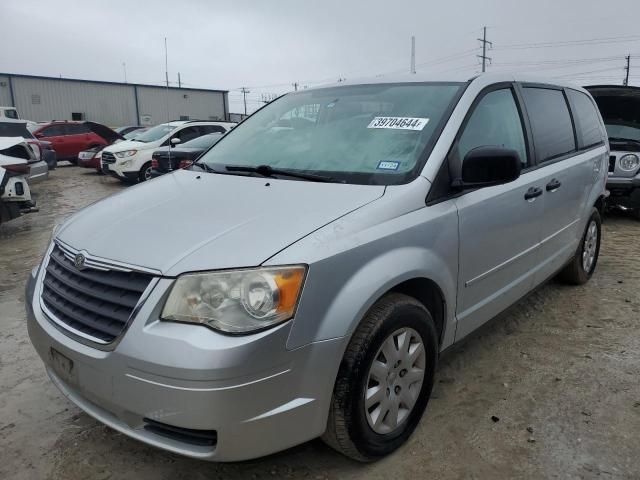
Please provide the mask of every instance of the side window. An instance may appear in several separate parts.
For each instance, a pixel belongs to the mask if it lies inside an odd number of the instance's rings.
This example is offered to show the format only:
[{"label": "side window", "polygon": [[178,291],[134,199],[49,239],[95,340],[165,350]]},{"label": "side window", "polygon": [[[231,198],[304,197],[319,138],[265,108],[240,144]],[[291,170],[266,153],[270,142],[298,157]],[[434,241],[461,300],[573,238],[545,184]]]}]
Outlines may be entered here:
[{"label": "side window", "polygon": [[67,135],[66,134],[64,127],[64,125],[53,125],[51,126],[46,128],[39,133],[41,133],[43,137],[55,137]]},{"label": "side window", "polygon": [[69,135],[75,135],[89,133],[90,131],[89,127],[85,124],[68,124],[64,127],[66,127],[66,134]]},{"label": "side window", "polygon": [[181,139],[181,144],[200,136],[199,128],[196,126],[191,126],[182,129],[178,132],[173,135],[173,137],[177,137]]},{"label": "side window", "polygon": [[217,133],[226,133],[226,129],[224,127],[217,125],[204,125],[200,127],[202,134]]},{"label": "side window", "polygon": [[540,163],[571,152],[576,149],[572,120],[563,91],[554,89],[533,87],[524,87],[523,94],[532,130],[537,157]]},{"label": "side window", "polygon": [[500,146],[516,150],[519,154],[523,166],[528,165],[527,152],[523,125],[513,93],[511,89],[507,88],[493,91],[485,95],[476,106],[458,142],[458,156],[462,160],[469,151],[482,146]]},{"label": "side window", "polygon": [[604,139],[603,132],[597,110],[593,102],[585,93],[574,90],[568,90],[568,95],[576,123],[579,148],[586,148],[603,143]]}]

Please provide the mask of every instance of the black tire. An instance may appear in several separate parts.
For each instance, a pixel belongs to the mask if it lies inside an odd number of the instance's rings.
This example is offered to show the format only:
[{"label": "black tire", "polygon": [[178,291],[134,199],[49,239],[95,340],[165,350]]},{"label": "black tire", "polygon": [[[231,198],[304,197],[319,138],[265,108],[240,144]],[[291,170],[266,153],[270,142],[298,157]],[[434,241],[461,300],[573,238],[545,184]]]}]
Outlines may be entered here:
[{"label": "black tire", "polygon": [[138,182],[140,183],[148,180],[151,179],[151,162],[146,162],[141,168],[138,175]]},{"label": "black tire", "polygon": [[[351,339],[341,363],[335,384],[326,431],[321,439],[336,451],[358,461],[365,462],[373,461],[391,453],[403,444],[417,427],[428,402],[433,385],[433,379],[438,357],[438,340],[434,321],[428,310],[419,302],[413,298],[399,293],[390,293],[381,298],[368,312]],[[368,422],[365,407],[365,392],[370,368],[382,345],[393,333],[402,328],[411,328],[420,335],[425,351],[425,364],[423,381],[413,407],[396,429],[387,434],[381,434],[374,431]]]},{"label": "black tire", "polygon": [[[584,284],[591,278],[596,267],[599,254],[601,239],[601,217],[599,211],[593,207],[591,215],[588,221],[576,254],[572,259],[559,274],[558,277],[563,282],[574,285],[580,285]],[[597,232],[597,240],[595,244],[595,254],[592,262],[588,270],[585,270],[583,263],[583,254],[587,245],[587,235],[592,224],[595,224]]]}]

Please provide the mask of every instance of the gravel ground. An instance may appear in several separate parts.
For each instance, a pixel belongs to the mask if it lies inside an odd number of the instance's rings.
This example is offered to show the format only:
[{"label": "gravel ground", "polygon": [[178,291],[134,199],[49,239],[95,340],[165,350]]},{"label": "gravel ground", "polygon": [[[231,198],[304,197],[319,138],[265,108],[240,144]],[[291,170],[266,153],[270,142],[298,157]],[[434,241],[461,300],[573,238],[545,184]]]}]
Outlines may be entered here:
[{"label": "gravel ground", "polygon": [[317,441],[263,459],[235,464],[213,464],[187,459],[151,448],[104,427],[66,400],[49,381],[26,333],[23,286],[29,270],[39,262],[53,226],[68,214],[124,187],[114,179],[98,176],[90,170],[64,166],[52,172],[49,180],[34,186],[41,211],[0,226],[0,479],[126,479],[301,478],[380,479],[393,478],[484,479],[521,478],[640,478],[640,243],[640,222],[615,212],[606,219],[599,265],[592,280],[584,287],[569,287],[550,282],[493,321],[442,358],[433,395],[424,418],[409,443],[393,455],[377,463],[363,466],[347,460]]}]

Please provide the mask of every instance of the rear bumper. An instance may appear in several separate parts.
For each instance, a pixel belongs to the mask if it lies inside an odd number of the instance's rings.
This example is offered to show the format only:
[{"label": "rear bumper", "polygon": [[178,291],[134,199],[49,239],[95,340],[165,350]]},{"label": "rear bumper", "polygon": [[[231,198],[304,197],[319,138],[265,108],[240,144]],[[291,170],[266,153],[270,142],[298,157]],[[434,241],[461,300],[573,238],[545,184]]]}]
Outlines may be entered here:
[{"label": "rear bumper", "polygon": [[93,168],[98,169],[100,166],[100,158],[92,157],[94,158],[88,159],[82,159],[78,158],[77,165],[84,168]]},{"label": "rear bumper", "polygon": [[47,179],[49,175],[49,167],[45,161],[39,160],[41,161],[31,163],[29,164],[30,168],[29,183],[36,183],[43,180]]},{"label": "rear bumper", "polygon": [[[286,342],[291,326],[289,322],[266,332],[244,337],[227,337],[201,327],[152,320],[171,282],[160,280],[119,342],[112,351],[100,350],[73,340],[51,322],[40,307],[38,281],[34,271],[27,282],[26,303],[29,335],[52,380],[65,396],[93,417],[130,437],[172,452],[200,459],[216,461],[239,461],[274,453],[319,436],[324,432],[334,382],[344,345],[344,338],[314,343],[292,351],[286,351]],[[197,445],[181,436],[159,433],[153,422],[180,429],[213,432],[217,440],[211,445]],[[52,352],[58,352],[73,362],[70,372],[61,371]]]}]

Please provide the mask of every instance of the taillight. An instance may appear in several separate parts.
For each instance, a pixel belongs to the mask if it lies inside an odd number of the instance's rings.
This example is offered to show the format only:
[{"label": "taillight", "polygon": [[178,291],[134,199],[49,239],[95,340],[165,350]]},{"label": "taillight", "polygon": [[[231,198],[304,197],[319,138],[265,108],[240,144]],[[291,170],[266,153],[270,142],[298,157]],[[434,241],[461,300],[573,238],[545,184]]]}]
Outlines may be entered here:
[{"label": "taillight", "polygon": [[152,168],[157,169],[159,165],[157,159],[152,159],[152,160],[151,164]]},{"label": "taillight", "polygon": [[178,168],[181,169],[187,168],[191,166],[193,163],[193,161],[189,160],[181,160],[179,163]]},{"label": "taillight", "polygon": [[3,165],[2,168],[3,168],[9,172],[19,175],[28,175],[30,172],[30,166],[27,164],[13,164],[9,165]]}]

